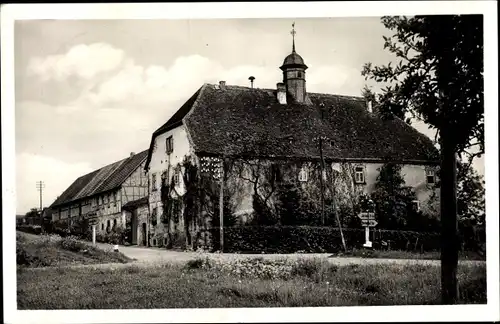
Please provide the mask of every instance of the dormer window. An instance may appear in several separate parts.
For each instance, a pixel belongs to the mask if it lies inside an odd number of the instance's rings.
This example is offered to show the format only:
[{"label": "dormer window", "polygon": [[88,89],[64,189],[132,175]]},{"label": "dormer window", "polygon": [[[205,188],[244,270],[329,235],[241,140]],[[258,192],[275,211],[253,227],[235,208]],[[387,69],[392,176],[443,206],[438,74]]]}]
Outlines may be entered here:
[{"label": "dormer window", "polygon": [[174,137],[170,136],[166,139],[166,152],[167,154],[171,154],[173,151],[173,138]]},{"label": "dormer window", "polygon": [[434,170],[428,169],[426,171],[426,176],[427,184],[434,184],[435,182],[435,174]]},{"label": "dormer window", "polygon": [[365,178],[364,167],[360,166],[356,166],[358,167],[355,167],[355,175],[354,173],[355,183],[358,184],[364,184],[365,182]]},{"label": "dormer window", "polygon": [[307,182],[308,180],[308,172],[307,168],[303,167],[299,172],[298,178],[300,182]]}]

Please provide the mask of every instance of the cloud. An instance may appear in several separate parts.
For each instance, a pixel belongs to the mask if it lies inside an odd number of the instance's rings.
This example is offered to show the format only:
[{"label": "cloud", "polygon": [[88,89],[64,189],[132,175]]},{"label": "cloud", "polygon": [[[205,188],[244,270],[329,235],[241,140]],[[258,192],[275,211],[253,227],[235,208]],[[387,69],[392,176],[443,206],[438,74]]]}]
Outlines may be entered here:
[{"label": "cloud", "polygon": [[[214,61],[200,55],[189,55],[177,57],[169,67],[155,65],[143,66],[138,64],[122,50],[105,43],[95,43],[90,45],[79,44],[73,47],[65,54],[32,58],[28,66],[28,71],[33,75],[37,75],[43,81],[53,80],[63,82],[73,77],[80,78],[87,82],[75,82],[75,86],[81,87],[81,94],[75,101],[69,104],[75,110],[82,107],[110,105],[126,101],[132,104],[157,104],[175,101],[182,97],[187,97],[205,82],[213,83],[224,79],[228,84],[249,85],[248,76],[256,77],[255,86],[263,88],[274,88],[283,77],[278,67],[270,68],[266,66],[244,65],[224,68],[220,62]],[[340,65],[317,66],[309,70],[307,75],[308,91],[331,92],[342,94],[358,95],[362,86],[362,80],[357,70],[344,67]]]},{"label": "cloud", "polygon": [[[33,189],[34,181],[45,180],[47,184],[47,199],[53,199],[80,175],[126,157],[131,150],[136,152],[147,149],[152,132],[159,127],[204,83],[216,83],[221,79],[232,85],[249,85],[248,76],[255,76],[255,86],[259,88],[274,88],[282,79],[282,73],[278,65],[271,67],[264,65],[242,65],[227,67],[222,63],[200,55],[179,56],[168,66],[139,64],[123,50],[104,43],[77,45],[64,54],[33,58],[28,66],[28,70],[36,81],[31,91],[36,92],[38,87],[48,86],[63,91],[69,86],[74,89],[75,97],[50,103],[40,100],[16,102],[16,150],[18,154],[18,193],[37,192]],[[334,93],[359,96],[363,81],[358,71],[338,65],[311,66],[307,74],[307,91]],[[19,194],[18,208],[29,209],[36,199],[30,194]]]},{"label": "cloud", "polygon": [[27,153],[21,153],[16,156],[16,166],[17,206],[17,213],[25,213],[32,208],[39,206],[39,194],[36,190],[35,182],[40,181],[45,181],[45,186],[43,193],[43,206],[48,206],[78,177],[92,171],[88,163],[67,163],[49,156],[44,156]]},{"label": "cloud", "polygon": [[109,44],[103,43],[95,43],[90,45],[80,44],[73,47],[65,54],[57,55],[52,55],[44,57],[35,57],[30,60],[27,69],[30,74],[36,75],[45,81],[53,79],[58,81],[62,81],[66,79],[70,76],[76,76],[85,79],[90,79],[103,72],[111,71],[117,69],[124,60],[125,54],[123,50],[115,48]]}]

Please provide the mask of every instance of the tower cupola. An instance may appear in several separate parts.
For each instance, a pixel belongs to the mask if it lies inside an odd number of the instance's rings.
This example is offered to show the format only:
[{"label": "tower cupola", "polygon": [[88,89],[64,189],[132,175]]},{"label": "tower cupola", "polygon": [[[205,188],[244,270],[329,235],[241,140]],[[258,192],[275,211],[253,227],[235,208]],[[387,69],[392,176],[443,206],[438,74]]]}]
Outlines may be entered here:
[{"label": "tower cupola", "polygon": [[296,32],[294,27],[295,23],[293,23],[291,32],[292,36],[292,53],[287,56],[284,61],[282,66],[280,68],[283,72],[283,83],[285,84],[287,92],[291,95],[296,102],[301,103],[306,102],[307,95],[306,90],[306,85],[305,72],[308,67],[306,66],[302,57],[296,52],[295,47],[295,36]]}]

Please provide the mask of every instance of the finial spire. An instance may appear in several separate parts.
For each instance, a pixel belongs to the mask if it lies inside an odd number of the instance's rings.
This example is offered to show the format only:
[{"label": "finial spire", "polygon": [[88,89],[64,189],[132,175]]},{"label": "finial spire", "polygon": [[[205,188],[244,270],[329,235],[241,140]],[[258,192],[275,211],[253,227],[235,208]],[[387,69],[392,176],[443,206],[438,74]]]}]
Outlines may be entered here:
[{"label": "finial spire", "polygon": [[295,22],[293,22],[292,27],[292,32],[291,30],[293,44],[292,47],[292,52],[295,53],[295,36],[296,32],[294,26],[295,28]]}]

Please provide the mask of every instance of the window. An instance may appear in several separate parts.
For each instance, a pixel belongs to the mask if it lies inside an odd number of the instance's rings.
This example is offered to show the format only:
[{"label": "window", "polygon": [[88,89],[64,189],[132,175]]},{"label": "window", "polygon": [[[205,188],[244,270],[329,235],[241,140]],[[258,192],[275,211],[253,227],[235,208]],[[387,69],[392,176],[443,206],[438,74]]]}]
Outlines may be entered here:
[{"label": "window", "polygon": [[155,191],[157,190],[156,185],[156,175],[154,172],[152,175],[152,190]]},{"label": "window", "polygon": [[307,182],[308,180],[308,173],[307,169],[303,167],[299,172],[299,177],[298,175],[299,181],[303,182]]},{"label": "window", "polygon": [[114,206],[116,206],[117,202],[117,194],[115,191],[113,194],[113,198]]},{"label": "window", "polygon": [[104,223],[101,223],[101,230],[104,230]]},{"label": "window", "polygon": [[152,217],[155,218],[157,217],[157,207],[154,207],[152,211]]},{"label": "window", "polygon": [[113,228],[116,228],[117,224],[117,220],[115,218],[113,221]]},{"label": "window", "polygon": [[355,183],[359,184],[363,184],[365,183],[364,168],[365,167],[359,166],[357,167],[355,167]]},{"label": "window", "polygon": [[166,139],[166,153],[169,154],[173,152],[173,138],[174,137],[170,136]]},{"label": "window", "polygon": [[111,226],[110,220],[107,220],[107,230],[111,229],[110,228],[110,224]]},{"label": "window", "polygon": [[176,185],[179,184],[180,176],[180,170],[175,170],[174,173],[174,182]]},{"label": "window", "polygon": [[419,212],[420,210],[420,202],[418,200],[414,200],[413,202],[412,200],[412,207],[414,211]]},{"label": "window", "polygon": [[427,171],[426,169],[426,175],[427,183],[430,184],[434,184],[435,182],[435,174],[434,170],[432,170],[428,169]]}]

